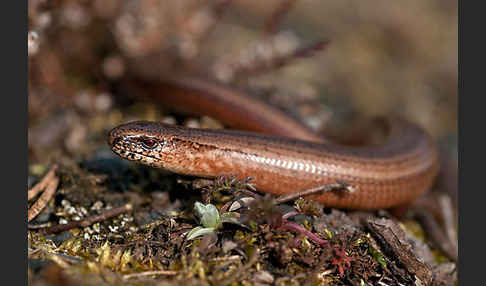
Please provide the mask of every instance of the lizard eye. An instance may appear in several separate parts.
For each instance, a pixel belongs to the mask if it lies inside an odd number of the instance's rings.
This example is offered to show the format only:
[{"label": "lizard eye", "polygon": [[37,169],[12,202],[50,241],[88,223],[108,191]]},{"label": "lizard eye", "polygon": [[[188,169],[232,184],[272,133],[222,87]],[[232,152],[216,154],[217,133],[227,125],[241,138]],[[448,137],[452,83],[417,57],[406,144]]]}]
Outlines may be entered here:
[{"label": "lizard eye", "polygon": [[152,149],[156,147],[157,143],[157,141],[155,139],[147,137],[142,137],[140,141],[144,147],[148,149]]}]

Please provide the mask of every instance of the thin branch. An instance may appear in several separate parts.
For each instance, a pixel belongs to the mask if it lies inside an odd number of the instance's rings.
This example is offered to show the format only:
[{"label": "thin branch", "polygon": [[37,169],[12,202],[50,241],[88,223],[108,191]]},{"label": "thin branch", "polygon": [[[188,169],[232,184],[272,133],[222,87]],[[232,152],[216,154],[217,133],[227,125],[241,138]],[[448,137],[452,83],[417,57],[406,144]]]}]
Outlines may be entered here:
[{"label": "thin branch", "polygon": [[457,263],[458,259],[458,252],[457,245],[452,242],[449,238],[442,230],[430,212],[424,209],[417,208],[413,210],[414,212],[414,216],[420,223],[424,229],[425,233],[430,239],[436,247],[443,251],[446,256],[450,259]]},{"label": "thin branch", "polygon": [[216,24],[220,21],[227,9],[232,3],[232,0],[222,0],[219,2],[214,4],[211,8],[213,12],[213,16],[214,18],[213,23],[206,28],[199,36],[199,44],[203,43],[208,37],[216,26]]},{"label": "thin branch", "polygon": [[323,193],[331,191],[346,191],[351,193],[355,191],[355,188],[351,186],[345,182],[335,182],[337,183],[332,183],[308,189],[294,193],[286,195],[280,196],[276,199],[276,203],[278,204],[298,199],[298,198],[318,193]]},{"label": "thin branch", "polygon": [[41,224],[28,224],[28,229],[31,230],[44,228],[50,226],[51,223],[49,222]]},{"label": "thin branch", "polygon": [[456,222],[454,212],[454,210],[450,196],[444,194],[444,195],[439,196],[438,200],[439,198],[440,209],[442,212],[442,216],[444,223],[444,227],[446,231],[446,233],[449,239],[454,245],[454,246],[457,250],[457,243]]},{"label": "thin branch", "polygon": [[58,166],[57,164],[54,164],[48,172],[43,178],[40,182],[39,182],[28,191],[28,198],[29,202],[32,199],[47,186],[54,176]]},{"label": "thin branch", "polygon": [[259,74],[265,73],[271,71],[276,70],[289,64],[291,61],[302,58],[306,58],[314,56],[318,52],[322,51],[328,46],[329,42],[328,40],[322,40],[314,43],[308,46],[302,47],[297,49],[293,52],[289,54],[275,57],[269,61],[261,61],[255,62],[247,66],[243,67],[238,67],[234,72],[234,78],[241,77],[255,76]]},{"label": "thin branch", "polygon": [[296,0],[283,0],[279,5],[277,8],[267,20],[265,24],[265,28],[264,29],[266,34],[275,34],[275,33],[280,25],[284,16],[288,14],[289,11],[293,8],[295,3],[296,3]]},{"label": "thin branch", "polygon": [[37,216],[45,207],[53,196],[54,195],[59,183],[59,178],[55,177],[51,179],[50,178],[48,184],[45,190],[36,202],[29,208],[28,213],[28,222],[29,222]]},{"label": "thin branch", "polygon": [[60,232],[79,227],[86,227],[98,222],[100,222],[119,215],[128,212],[132,210],[133,208],[131,204],[126,204],[126,205],[108,210],[101,214],[87,217],[79,221],[73,221],[67,224],[62,224],[40,229],[40,233],[53,233]]},{"label": "thin branch", "polygon": [[123,276],[124,279],[127,279],[141,277],[156,275],[168,275],[172,276],[173,275],[177,275],[178,273],[177,271],[169,270],[160,270],[156,271],[148,271],[136,273],[128,274]]},{"label": "thin branch", "polygon": [[228,256],[212,258],[210,261],[213,262],[220,262],[231,261],[242,260],[242,256],[238,255],[231,255],[233,256]]}]

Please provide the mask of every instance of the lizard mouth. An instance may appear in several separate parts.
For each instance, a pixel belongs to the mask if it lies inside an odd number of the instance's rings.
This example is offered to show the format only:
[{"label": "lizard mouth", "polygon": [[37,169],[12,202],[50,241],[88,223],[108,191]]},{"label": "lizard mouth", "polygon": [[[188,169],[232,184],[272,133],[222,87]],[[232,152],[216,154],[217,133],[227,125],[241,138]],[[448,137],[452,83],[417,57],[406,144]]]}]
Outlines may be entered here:
[{"label": "lizard mouth", "polygon": [[120,137],[115,137],[109,139],[110,146],[112,151],[121,157],[128,160],[133,161],[139,161],[150,165],[153,164],[159,160],[157,157],[138,151],[138,149],[144,150],[135,143]]}]

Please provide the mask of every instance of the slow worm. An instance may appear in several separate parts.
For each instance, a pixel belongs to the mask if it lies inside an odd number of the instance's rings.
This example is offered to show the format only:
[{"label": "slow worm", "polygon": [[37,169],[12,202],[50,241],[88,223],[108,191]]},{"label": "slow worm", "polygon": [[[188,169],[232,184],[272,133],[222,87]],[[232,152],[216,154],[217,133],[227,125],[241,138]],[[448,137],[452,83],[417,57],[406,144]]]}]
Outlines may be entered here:
[{"label": "slow worm", "polygon": [[252,177],[258,190],[276,195],[288,194],[310,188],[340,181],[346,182],[354,188],[355,192],[329,192],[308,197],[328,206],[352,209],[379,209],[406,205],[430,188],[439,169],[437,148],[431,137],[421,128],[405,120],[393,118],[386,121],[388,136],[383,144],[368,146],[347,146],[335,144],[315,133],[281,111],[247,96],[244,92],[235,90],[226,86],[199,79],[174,77],[162,85],[151,85],[147,83],[145,87],[173,105],[181,105],[210,115],[229,125],[254,131],[250,132],[223,130],[192,129],[152,122],[137,121],[121,125],[110,131],[108,142],[114,152],[123,158],[155,167],[163,168],[176,173],[211,178],[225,174],[236,174],[239,178]]}]

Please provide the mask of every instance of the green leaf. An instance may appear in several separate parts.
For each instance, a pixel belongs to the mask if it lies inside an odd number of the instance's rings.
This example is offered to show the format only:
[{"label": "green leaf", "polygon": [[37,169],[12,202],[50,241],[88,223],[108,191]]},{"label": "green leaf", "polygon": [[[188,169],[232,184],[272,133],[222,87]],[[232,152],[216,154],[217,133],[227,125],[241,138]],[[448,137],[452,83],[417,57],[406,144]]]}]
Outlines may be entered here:
[{"label": "green leaf", "polygon": [[190,240],[196,238],[200,236],[206,235],[206,234],[214,232],[216,230],[213,228],[206,228],[200,226],[193,228],[187,235],[187,239]]},{"label": "green leaf", "polygon": [[375,260],[376,261],[384,268],[387,268],[387,264],[384,257],[380,252],[375,249],[371,247],[368,248],[370,249],[368,249],[370,253]]},{"label": "green leaf", "polygon": [[201,203],[197,202],[195,202],[194,209],[196,213],[196,214],[200,219],[201,224],[205,227],[208,228],[216,228],[220,226],[221,221],[218,210],[217,209],[214,205],[210,204],[205,205]]}]

